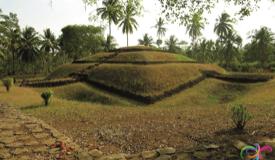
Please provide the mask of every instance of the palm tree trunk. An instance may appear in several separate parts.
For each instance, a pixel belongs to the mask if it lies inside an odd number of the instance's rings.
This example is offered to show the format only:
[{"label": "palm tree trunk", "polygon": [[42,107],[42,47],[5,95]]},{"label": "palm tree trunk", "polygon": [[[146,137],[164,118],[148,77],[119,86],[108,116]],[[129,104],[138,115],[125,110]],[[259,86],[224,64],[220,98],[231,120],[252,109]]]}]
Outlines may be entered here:
[{"label": "palm tree trunk", "polygon": [[109,18],[109,35],[110,37],[112,32],[111,31],[111,20]]},{"label": "palm tree trunk", "polygon": [[128,45],[129,41],[128,43],[129,38],[128,31],[127,33],[127,48],[128,46]]}]

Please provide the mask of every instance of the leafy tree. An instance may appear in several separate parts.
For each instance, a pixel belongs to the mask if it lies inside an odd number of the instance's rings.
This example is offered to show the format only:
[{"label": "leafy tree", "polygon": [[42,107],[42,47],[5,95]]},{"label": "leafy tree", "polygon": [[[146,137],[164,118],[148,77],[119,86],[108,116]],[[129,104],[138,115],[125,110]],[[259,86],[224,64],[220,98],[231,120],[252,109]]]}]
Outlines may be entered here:
[{"label": "leafy tree", "polygon": [[107,38],[105,42],[104,41],[105,47],[104,46],[105,50],[106,51],[114,50],[116,48],[117,44],[113,36],[107,36]]},{"label": "leafy tree", "polygon": [[220,40],[222,41],[226,39],[231,33],[232,31],[233,33],[233,26],[234,20],[230,18],[230,15],[226,13],[222,13],[222,14],[216,21],[215,27],[214,28],[214,32],[218,35]]},{"label": "leafy tree", "polygon": [[122,31],[125,35],[126,32],[127,38],[127,47],[129,44],[129,33],[133,33],[134,29],[137,29],[138,24],[135,18],[136,15],[138,15],[138,13],[132,2],[133,1],[129,1],[124,8],[122,19],[121,18],[119,27],[122,27]]},{"label": "leafy tree", "polygon": [[42,36],[41,47],[40,49],[42,54],[41,53],[41,58],[43,62],[44,70],[47,65],[47,71],[50,72],[50,68],[52,67],[52,62],[54,57],[56,57],[57,52],[59,49],[59,45],[57,40],[55,36],[51,31],[49,28],[45,30]]},{"label": "leafy tree", "polygon": [[165,24],[164,19],[160,17],[157,21],[156,25],[153,27],[157,29],[157,33],[158,39],[156,43],[158,46],[159,48],[162,43],[162,37],[164,37],[167,30],[164,26]]},{"label": "leafy tree", "polygon": [[18,19],[16,14],[11,13],[8,15],[3,14],[1,10],[0,11],[0,39],[1,39],[0,43],[0,47],[2,58],[8,61],[10,56],[11,56],[12,61],[12,73],[15,74],[15,63],[17,55],[19,45],[20,35],[20,28],[18,24]]},{"label": "leafy tree", "polygon": [[272,33],[271,29],[266,27],[262,27],[261,29],[257,30],[254,31],[254,35],[251,36],[252,40],[251,44],[250,44],[246,46],[247,50],[251,56],[253,60],[258,60],[260,61],[262,66],[264,67],[267,63],[271,54],[272,54],[274,47],[274,33]]},{"label": "leafy tree", "polygon": [[97,14],[103,18],[101,19],[108,20],[109,26],[109,36],[111,36],[111,23],[118,24],[119,20],[122,15],[122,9],[123,9],[122,5],[121,5],[119,0],[103,0],[102,3],[103,7],[97,9]]},{"label": "leafy tree", "polygon": [[92,53],[92,54],[96,53],[96,52],[104,49],[104,44],[103,29],[99,27],[95,27],[90,25],[71,25],[64,27],[62,30],[62,34],[60,38],[60,41],[61,49],[67,54],[69,58],[77,59],[81,57],[86,56]]},{"label": "leafy tree", "polygon": [[148,46],[152,46],[153,42],[153,38],[146,33],[143,37],[143,39],[140,39],[138,40],[140,45]]},{"label": "leafy tree", "polygon": [[222,54],[220,61],[222,63],[227,67],[233,62],[233,60],[237,58],[239,53],[239,49],[241,48],[242,43],[242,39],[235,31],[233,27],[234,20],[230,17],[230,15],[226,13],[222,13],[222,14],[216,21],[215,27],[214,28],[214,32],[218,35],[219,51]]},{"label": "leafy tree", "polygon": [[176,53],[181,51],[180,45],[184,44],[185,43],[187,42],[179,42],[179,40],[173,35],[171,36],[170,37],[166,42],[165,42],[167,50],[170,52]]},{"label": "leafy tree", "polygon": [[195,44],[192,49],[190,57],[194,58],[195,59],[199,62],[210,63],[214,63],[217,59],[217,55],[215,42],[212,40],[210,40],[202,39],[200,42]]},{"label": "leafy tree", "polygon": [[204,21],[202,17],[202,12],[197,12],[193,14],[192,14],[190,19],[187,24],[186,22],[187,30],[187,31],[189,35],[192,39],[192,45],[194,45],[198,37],[202,35],[201,30],[202,32],[202,28],[203,30],[205,26],[204,25]]},{"label": "leafy tree", "polygon": [[42,36],[41,47],[41,51],[42,51],[46,53],[55,53],[55,51],[59,49],[59,46],[57,40],[55,36],[52,31],[48,28],[49,29],[44,30],[44,35]]},{"label": "leafy tree", "polygon": [[[166,17],[166,19],[174,21],[178,21],[180,23],[184,24],[189,21],[190,21],[190,15],[199,11],[207,12],[211,12],[216,6],[219,2],[224,2],[229,4],[233,4],[233,5],[238,7],[239,9],[237,13],[242,18],[245,16],[249,16],[251,12],[253,12],[259,5],[258,3],[264,1],[262,0],[199,0],[201,1],[195,0],[191,0],[193,1],[187,0],[158,0],[161,4],[162,8],[162,12]],[[275,2],[275,0],[271,0],[269,1]]]},{"label": "leafy tree", "polygon": [[233,62],[233,60],[237,57],[238,57],[240,47],[241,49],[242,42],[242,38],[234,32],[230,32],[230,33],[224,41],[220,42],[220,52],[223,54],[221,62],[226,65],[224,66],[227,67]]},{"label": "leafy tree", "polygon": [[22,61],[26,63],[30,63],[34,61],[37,57],[39,53],[39,49],[38,49],[40,42],[40,38],[39,40],[38,34],[33,27],[25,27],[27,28],[23,29],[20,41],[19,53],[19,57]]},{"label": "leafy tree", "polygon": [[160,48],[161,44],[162,46],[163,41],[161,39],[157,39],[156,43],[159,48]]}]

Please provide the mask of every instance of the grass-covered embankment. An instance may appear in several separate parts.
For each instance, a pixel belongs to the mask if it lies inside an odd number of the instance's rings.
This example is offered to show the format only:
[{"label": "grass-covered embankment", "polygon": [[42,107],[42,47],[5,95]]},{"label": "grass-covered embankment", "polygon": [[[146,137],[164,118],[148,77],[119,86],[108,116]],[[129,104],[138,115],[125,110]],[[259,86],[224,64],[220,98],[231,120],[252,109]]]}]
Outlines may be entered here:
[{"label": "grass-covered embankment", "polygon": [[175,62],[173,63],[180,62],[195,62],[194,60],[182,54],[178,54],[168,53],[156,51],[135,51],[133,52],[125,52],[119,53],[115,56],[111,58],[107,59],[106,58],[111,56],[114,53],[99,53],[82,59],[74,62],[77,63],[92,63],[105,61],[103,62],[107,63],[131,63],[144,64],[149,63],[147,64],[154,63],[168,63]]},{"label": "grass-covered embankment", "polygon": [[56,79],[65,78],[69,77],[70,74],[76,73],[86,69],[87,68],[92,65],[94,64],[92,63],[88,63],[86,64],[66,64],[59,67],[48,76],[47,79]]},{"label": "grass-covered embankment", "polygon": [[[89,76],[88,81],[95,83],[117,90],[124,92],[127,94],[135,95],[141,97],[154,100],[157,97],[165,97],[165,93],[171,95],[170,91],[174,90],[181,86],[190,82],[199,79],[204,76],[202,72],[207,70],[219,72],[225,72],[222,68],[214,65],[192,64],[175,64],[170,64],[148,65],[141,65],[119,64],[104,64],[98,67],[91,70],[87,70],[86,72]],[[180,90],[176,90],[175,93],[177,92]],[[189,84],[192,85],[193,83]]]}]

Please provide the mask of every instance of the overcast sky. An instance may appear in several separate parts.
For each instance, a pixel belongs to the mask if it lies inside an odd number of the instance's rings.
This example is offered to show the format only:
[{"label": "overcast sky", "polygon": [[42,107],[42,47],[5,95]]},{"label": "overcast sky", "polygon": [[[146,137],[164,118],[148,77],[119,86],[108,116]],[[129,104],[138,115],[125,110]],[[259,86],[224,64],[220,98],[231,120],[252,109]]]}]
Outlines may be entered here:
[{"label": "overcast sky", "polygon": [[[90,7],[85,11],[85,7],[81,0],[53,0],[53,4],[51,8],[49,0],[0,0],[0,7],[4,13],[13,12],[18,15],[20,27],[31,26],[41,33],[46,28],[51,28],[57,36],[61,34],[61,28],[70,24],[94,24],[94,22],[89,21],[89,17],[90,13],[94,13],[94,8]],[[242,37],[247,43],[248,32],[255,29],[258,29],[262,26],[266,26],[271,28],[275,33],[275,5],[268,0],[263,0],[264,2],[260,3],[261,9],[254,13],[249,17],[247,17],[243,20],[238,22],[235,26],[235,28]],[[139,28],[130,37],[130,45],[136,45],[138,39],[142,37],[146,33],[150,33],[148,34],[156,38],[156,31],[152,26],[156,24],[156,20],[160,15],[160,8],[157,0],[144,0],[144,16],[138,18]],[[233,16],[236,8],[231,6],[227,6],[223,4],[218,4],[217,6],[210,15],[206,15],[208,22],[202,35],[207,39],[217,39],[213,31],[213,30],[216,19],[221,13],[225,11],[229,13]],[[174,24],[167,24],[166,40],[171,35],[176,35],[178,39],[190,42],[190,39],[186,33],[185,27]],[[113,27],[113,34],[120,46],[126,46],[126,36],[122,34],[121,30],[114,26]]]}]

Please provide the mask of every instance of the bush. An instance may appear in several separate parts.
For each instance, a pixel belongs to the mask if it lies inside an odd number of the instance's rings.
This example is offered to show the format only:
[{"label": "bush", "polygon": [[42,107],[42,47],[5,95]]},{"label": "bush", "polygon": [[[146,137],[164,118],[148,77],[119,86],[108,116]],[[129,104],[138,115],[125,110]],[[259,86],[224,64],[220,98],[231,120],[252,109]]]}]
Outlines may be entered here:
[{"label": "bush", "polygon": [[14,83],[14,82],[13,78],[6,78],[2,80],[3,85],[6,87],[7,92],[9,92]]},{"label": "bush", "polygon": [[235,125],[237,130],[243,130],[249,120],[251,120],[252,116],[251,115],[243,105],[237,105],[232,108],[232,117],[231,117]]},{"label": "bush", "polygon": [[223,67],[228,67],[226,68],[230,71],[237,72],[263,72],[263,69],[261,65],[259,64],[261,63],[256,62],[252,62],[246,63],[248,62],[245,62],[241,63],[233,63],[228,66],[223,65],[225,64],[220,65]]},{"label": "bush", "polygon": [[53,92],[50,90],[47,91],[42,93],[41,96],[43,99],[46,107],[47,105],[48,107],[51,97],[53,96]]}]

